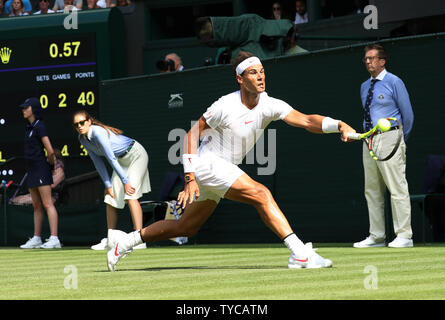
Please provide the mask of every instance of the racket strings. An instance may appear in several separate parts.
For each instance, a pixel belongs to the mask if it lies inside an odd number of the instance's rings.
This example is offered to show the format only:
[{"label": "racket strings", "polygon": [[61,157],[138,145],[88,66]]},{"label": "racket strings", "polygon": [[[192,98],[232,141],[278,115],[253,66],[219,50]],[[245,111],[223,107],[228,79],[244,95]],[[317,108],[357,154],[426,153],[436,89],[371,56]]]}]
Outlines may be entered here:
[{"label": "racket strings", "polygon": [[397,151],[398,148],[403,138],[403,127],[401,123],[395,118],[386,118],[399,127],[395,131],[387,132],[382,133],[377,126],[368,132],[361,135],[364,138],[360,138],[368,144],[369,155],[375,160],[381,161],[385,161],[391,159]]},{"label": "racket strings", "polygon": [[[387,160],[393,156],[398,147],[400,143],[401,138],[403,134],[403,131],[399,130],[392,133],[387,133],[374,136],[370,145],[370,153],[372,157],[376,160]],[[396,132],[398,132],[397,137],[393,134]]]}]

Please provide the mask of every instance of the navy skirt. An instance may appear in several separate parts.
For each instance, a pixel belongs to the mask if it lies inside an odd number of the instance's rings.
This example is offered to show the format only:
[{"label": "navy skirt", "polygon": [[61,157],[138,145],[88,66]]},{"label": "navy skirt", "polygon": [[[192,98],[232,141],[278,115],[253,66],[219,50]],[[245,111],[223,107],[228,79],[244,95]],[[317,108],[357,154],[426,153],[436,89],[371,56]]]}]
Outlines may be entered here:
[{"label": "navy skirt", "polygon": [[41,161],[27,161],[26,165],[27,169],[27,176],[26,185],[28,189],[41,186],[53,184],[53,180],[52,175],[50,164],[45,160]]}]

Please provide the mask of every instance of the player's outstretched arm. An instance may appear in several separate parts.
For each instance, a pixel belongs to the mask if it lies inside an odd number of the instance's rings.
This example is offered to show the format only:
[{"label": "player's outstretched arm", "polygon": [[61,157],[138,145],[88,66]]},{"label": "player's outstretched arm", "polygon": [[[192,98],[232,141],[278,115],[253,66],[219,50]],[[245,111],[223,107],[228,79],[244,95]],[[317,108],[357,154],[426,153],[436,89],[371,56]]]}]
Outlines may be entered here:
[{"label": "player's outstretched arm", "polygon": [[300,112],[294,109],[283,119],[286,123],[292,126],[299,127],[303,128],[310,132],[315,133],[341,133],[342,139],[344,141],[354,141],[347,138],[347,133],[355,133],[356,131],[346,123],[342,121],[332,119],[332,118],[315,114],[308,115]]}]

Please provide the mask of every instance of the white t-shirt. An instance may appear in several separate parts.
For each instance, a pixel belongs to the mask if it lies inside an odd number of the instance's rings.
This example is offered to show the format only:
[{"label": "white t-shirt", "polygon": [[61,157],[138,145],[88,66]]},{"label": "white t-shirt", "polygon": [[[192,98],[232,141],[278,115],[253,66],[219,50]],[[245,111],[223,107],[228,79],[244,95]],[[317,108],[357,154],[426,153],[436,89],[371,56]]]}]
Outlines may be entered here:
[{"label": "white t-shirt", "polygon": [[296,24],[307,23],[308,21],[308,16],[307,11],[302,18],[302,16],[300,16],[297,12],[295,17],[294,24]]},{"label": "white t-shirt", "polygon": [[[41,10],[38,11],[33,13],[34,15],[41,14]],[[47,13],[50,14],[50,13],[54,13],[54,11],[50,9],[48,9]]]},{"label": "white t-shirt", "polygon": [[98,0],[96,4],[98,7],[102,8],[106,8],[107,6],[106,0]]},{"label": "white t-shirt", "polygon": [[222,97],[212,104],[203,115],[207,123],[212,128],[203,133],[204,137],[198,150],[200,156],[211,153],[224,159],[234,164],[240,164],[246,155],[255,144],[260,137],[264,130],[271,121],[280,120],[284,119],[289,112],[294,109],[284,101],[270,97],[264,92],[260,94],[259,103],[252,109],[248,109],[241,101],[241,91],[237,91]]},{"label": "white t-shirt", "polygon": [[[58,9],[59,10],[63,9],[65,7],[64,2],[64,0],[56,0],[54,3],[54,5],[57,5]],[[74,6],[76,6],[83,3],[83,0],[75,0],[74,2]]]}]

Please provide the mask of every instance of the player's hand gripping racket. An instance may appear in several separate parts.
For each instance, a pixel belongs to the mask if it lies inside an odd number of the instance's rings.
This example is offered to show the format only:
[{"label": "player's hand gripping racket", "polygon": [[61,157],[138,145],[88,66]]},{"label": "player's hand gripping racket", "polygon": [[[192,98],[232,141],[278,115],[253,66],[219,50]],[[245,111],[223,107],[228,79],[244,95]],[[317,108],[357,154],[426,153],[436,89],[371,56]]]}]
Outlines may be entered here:
[{"label": "player's hand gripping racket", "polygon": [[[376,126],[369,131],[364,133],[349,133],[347,138],[354,140],[363,140],[367,144],[370,155],[374,160],[379,161],[385,161],[390,159],[396,152],[400,144],[401,140],[403,136],[403,128],[401,123],[395,118],[390,117],[388,118],[383,118],[379,120]],[[398,123],[394,126],[398,126],[397,135],[396,140],[392,139],[388,141],[381,136],[376,136],[377,134],[385,132],[391,130],[391,122]]]}]

